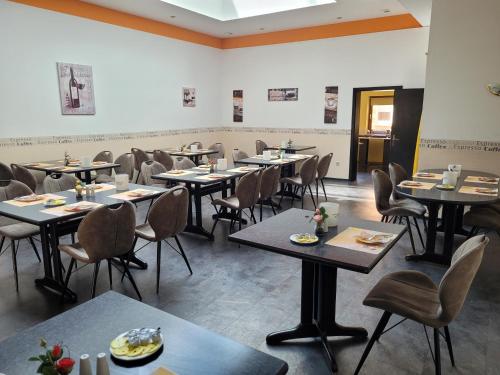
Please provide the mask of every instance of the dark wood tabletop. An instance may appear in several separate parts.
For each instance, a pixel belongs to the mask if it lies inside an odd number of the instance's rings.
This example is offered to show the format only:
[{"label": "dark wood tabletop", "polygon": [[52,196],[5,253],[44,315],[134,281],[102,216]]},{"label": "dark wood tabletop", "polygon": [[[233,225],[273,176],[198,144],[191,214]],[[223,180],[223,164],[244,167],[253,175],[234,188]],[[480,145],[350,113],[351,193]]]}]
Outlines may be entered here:
[{"label": "dark wood tabletop", "polygon": [[[471,205],[476,205],[492,203],[499,199],[498,195],[467,194],[458,192],[462,186],[469,186],[489,188],[499,188],[498,184],[491,184],[468,182],[464,182],[468,176],[491,177],[498,177],[497,175],[480,171],[466,170],[462,170],[455,189],[451,191],[440,190],[435,186],[430,190],[396,187],[396,191],[403,196],[408,197],[423,202],[430,202],[456,204]],[[413,178],[413,180],[438,184],[442,184],[442,180],[434,180],[426,178]],[[445,169],[428,169],[420,172],[442,174]]]},{"label": "dark wood tabletop", "polygon": [[[285,154],[285,159],[279,159],[276,157],[274,157],[270,160],[264,160],[262,155],[258,155],[247,158],[234,161],[235,164],[262,165],[260,166],[272,166],[277,165],[286,166],[294,164],[311,156],[312,155],[292,154]],[[281,162],[278,160],[282,160]]]},{"label": "dark wood tabletop", "polygon": [[[69,214],[70,215],[58,216],[40,212],[46,208],[43,203],[22,207],[15,206],[4,202],[0,202],[0,216],[4,216],[36,225],[48,224],[63,221],[72,218],[83,216],[87,213],[87,211]],[[115,206],[121,204],[122,200],[109,197],[111,195],[123,192],[115,189],[102,191],[96,190],[95,196],[87,200],[85,197],[80,200],[76,200],[76,193],[71,191],[63,191],[52,194],[64,197],[66,204],[70,204],[78,202],[84,202],[88,201],[103,204],[109,206]],[[138,202],[151,199],[157,197],[168,189],[135,184],[129,183],[129,190],[142,189],[154,191],[156,192],[146,196],[134,198],[129,201],[133,202]]]},{"label": "dark wood tabletop", "polygon": [[[182,175],[169,174],[168,172],[151,176],[153,179],[169,181],[182,182],[194,184],[205,185],[209,185],[236,178],[249,172],[231,172],[228,170],[218,171],[213,173],[209,173],[209,170],[205,168],[195,167],[195,168],[184,170],[190,174],[180,174]],[[220,175],[225,177],[216,178],[211,180],[199,178],[199,177],[213,175],[211,174]]]},{"label": "dark wood tabletop", "polygon": [[[44,337],[51,345],[61,342],[70,349],[71,356],[77,361],[72,373],[79,374],[79,357],[83,354],[89,354],[94,368],[97,354],[101,352],[107,353],[111,374],[151,374],[156,369],[163,366],[180,375],[199,374],[243,374],[286,374],[288,367],[286,362],[217,334],[167,313],[114,292],[108,292],[83,304],[0,342],[0,372],[11,375],[19,375],[34,374],[38,366],[37,362],[28,362],[27,358],[41,353],[39,345],[40,338]],[[128,368],[121,366],[110,359],[109,344],[118,335],[131,329],[143,327],[161,328],[164,339],[164,348],[148,362],[139,362]]]},{"label": "dark wood tabletop", "polygon": [[[316,262],[363,273],[369,273],[406,231],[406,227],[401,225],[364,220],[349,216],[340,216],[338,226],[334,228],[330,228],[328,232],[321,240],[319,244],[312,246],[303,246],[292,243],[289,238],[291,234],[302,233],[313,233],[313,223],[309,222],[314,212],[306,210],[293,208],[232,234],[227,238],[232,241],[300,259]],[[378,231],[397,235],[380,254],[373,254],[327,245],[326,242],[349,227],[356,227],[368,230]]]},{"label": "dark wood tabletop", "polygon": [[292,152],[297,152],[314,149],[317,146],[312,146],[296,145],[292,144],[292,145],[284,147],[278,146],[279,145],[265,147],[266,150],[284,150],[287,152],[291,151]]},{"label": "dark wood tabletop", "polygon": [[80,173],[90,171],[94,171],[106,169],[109,169],[120,166],[120,164],[113,163],[109,163],[103,164],[99,163],[95,164],[93,163],[88,167],[83,167],[81,164],[77,163],[79,165],[68,165],[66,168],[64,165],[64,160],[53,160],[49,161],[44,161],[28,163],[20,164],[21,165],[28,169],[46,172],[47,173]]}]

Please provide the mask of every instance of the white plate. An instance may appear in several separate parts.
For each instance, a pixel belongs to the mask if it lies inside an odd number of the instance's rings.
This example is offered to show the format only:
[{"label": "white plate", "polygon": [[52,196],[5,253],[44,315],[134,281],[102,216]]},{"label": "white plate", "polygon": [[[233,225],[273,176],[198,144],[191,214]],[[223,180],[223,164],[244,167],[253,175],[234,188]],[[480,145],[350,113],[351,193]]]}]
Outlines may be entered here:
[{"label": "white plate", "polygon": [[306,243],[298,241],[298,237],[302,234],[292,234],[289,238],[291,242],[292,242],[299,245],[305,246],[317,244],[319,241],[319,237],[312,235],[313,236],[317,238],[314,241],[310,242],[306,242]]},{"label": "white plate", "polygon": [[[112,349],[110,343],[109,350],[110,354],[115,358],[124,361],[135,361],[147,358],[158,352],[163,346],[164,344],[164,339],[162,333],[160,333],[161,341],[160,343],[155,350],[149,353],[133,357],[127,356],[120,356],[113,354]],[[130,330],[119,335],[112,340],[112,341],[118,338],[125,336]]]}]

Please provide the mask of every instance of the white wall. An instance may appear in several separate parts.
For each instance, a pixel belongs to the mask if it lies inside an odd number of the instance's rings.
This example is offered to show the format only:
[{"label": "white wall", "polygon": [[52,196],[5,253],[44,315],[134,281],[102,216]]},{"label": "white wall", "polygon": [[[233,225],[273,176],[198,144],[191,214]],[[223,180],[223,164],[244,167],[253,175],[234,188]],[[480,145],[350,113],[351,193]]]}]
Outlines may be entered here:
[{"label": "white wall", "polygon": [[487,83],[500,82],[500,0],[482,0],[478,1],[462,0],[439,0],[433,2],[427,73],[426,91],[424,102],[424,117],[422,138],[485,141],[500,141],[500,98],[489,93],[486,88]]},{"label": "white wall", "polygon": [[[26,136],[65,135],[129,132],[178,128],[211,127],[220,125],[220,110],[219,86],[221,55],[220,50],[49,11],[0,0],[0,84],[0,138]],[[63,62],[92,65],[95,90],[96,116],[62,116],[59,98],[56,62]],[[185,85],[197,88],[197,108],[182,108],[182,89]]]},{"label": "white wall", "polygon": [[[351,129],[352,93],[354,87],[401,85],[405,87],[424,87],[428,28],[419,28],[354,36],[285,44],[227,50],[223,50],[222,104],[222,120],[224,125],[260,127],[324,128]],[[325,87],[339,85],[339,108],[337,125],[324,125],[323,120],[324,92]],[[299,100],[295,102],[267,102],[267,88],[299,87]],[[232,89],[244,89],[244,122],[239,125],[232,122]]]}]

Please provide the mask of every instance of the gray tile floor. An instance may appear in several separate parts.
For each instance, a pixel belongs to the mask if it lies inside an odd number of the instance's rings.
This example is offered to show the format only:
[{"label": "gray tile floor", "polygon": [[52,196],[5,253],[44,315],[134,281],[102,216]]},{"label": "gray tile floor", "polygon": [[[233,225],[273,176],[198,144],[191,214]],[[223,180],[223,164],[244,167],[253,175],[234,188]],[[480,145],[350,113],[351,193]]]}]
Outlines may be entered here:
[{"label": "gray tile floor", "polygon": [[[146,303],[288,361],[291,374],[327,374],[328,370],[319,343],[314,340],[303,340],[272,347],[265,344],[265,336],[272,331],[293,327],[298,321],[300,304],[300,261],[290,258],[227,242],[228,223],[222,222],[216,230],[216,240],[211,242],[193,235],[181,235],[181,239],[191,263],[194,273],[191,277],[181,257],[165,247],[163,256],[160,295],[155,294],[155,247],[149,244],[138,255],[152,265],[145,271],[133,271]],[[442,346],[443,372],[453,374],[500,374],[500,292],[500,241],[497,235],[490,235],[491,241],[479,273],[473,285],[464,309],[457,320],[450,327],[458,367],[451,368],[444,342]],[[34,286],[33,279],[42,274],[42,268],[26,243],[19,250],[20,293],[15,292],[10,252],[0,257],[0,340],[74,306],[60,304],[58,298]],[[407,263],[403,256],[411,250],[408,237],[404,236],[398,244],[377,266],[369,275],[340,270],[338,274],[337,314],[339,323],[364,326],[371,333],[381,315],[379,311],[363,306],[362,300],[372,286],[385,274],[402,269],[416,269],[428,273],[437,283],[445,271],[444,267],[427,263]],[[363,369],[363,374],[433,374],[433,367],[422,326],[409,321],[383,336],[375,345]],[[378,221],[379,217],[374,207],[371,186],[355,185],[332,181],[327,186],[328,199],[341,202],[341,215],[353,215]],[[348,339],[331,340],[336,355],[340,374],[352,374],[366,342]],[[71,286],[79,295],[79,303],[90,299],[91,269],[83,268],[72,277]],[[135,298],[135,294],[129,282],[121,283],[117,271],[114,278],[114,290]],[[108,290],[108,278],[103,266],[99,279],[98,294]],[[213,210],[207,200],[204,204],[204,224],[210,229]],[[139,207],[139,213],[143,218],[147,207],[143,205]],[[457,246],[465,239],[458,236]]]}]

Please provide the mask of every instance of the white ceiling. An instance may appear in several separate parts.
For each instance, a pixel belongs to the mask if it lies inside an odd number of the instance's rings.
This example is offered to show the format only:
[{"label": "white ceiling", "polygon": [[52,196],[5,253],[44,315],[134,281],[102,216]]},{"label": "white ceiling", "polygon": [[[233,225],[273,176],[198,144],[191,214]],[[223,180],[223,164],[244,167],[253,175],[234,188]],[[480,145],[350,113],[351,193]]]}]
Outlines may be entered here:
[{"label": "white ceiling", "polygon": [[[224,21],[197,13],[161,0],[82,0],[86,2],[182,27],[218,37],[228,38],[227,37],[261,33],[341,22],[402,14],[411,12],[425,26],[429,25],[425,20],[430,18],[430,0],[337,0],[336,3],[312,6],[304,8]],[[200,2],[210,1],[215,2],[222,0],[190,0]],[[274,0],[262,0],[268,2]]]}]

